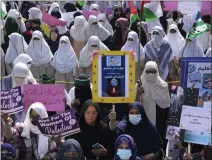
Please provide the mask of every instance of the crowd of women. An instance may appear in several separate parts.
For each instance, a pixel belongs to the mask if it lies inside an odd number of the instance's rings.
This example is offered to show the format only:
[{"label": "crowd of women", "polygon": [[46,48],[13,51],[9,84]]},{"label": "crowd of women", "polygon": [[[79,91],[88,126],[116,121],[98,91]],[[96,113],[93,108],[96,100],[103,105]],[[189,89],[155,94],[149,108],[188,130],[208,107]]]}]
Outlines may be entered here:
[{"label": "crowd of women", "polygon": [[[181,57],[211,57],[211,29],[196,38],[188,39],[185,24],[190,22],[185,19],[181,13],[176,11],[171,12],[163,11],[163,16],[158,20],[160,25],[152,26],[145,22],[137,20],[130,25],[130,10],[117,2],[113,2],[113,13],[109,15],[102,13],[103,7],[94,2],[88,2],[84,9],[87,8],[93,14],[88,17],[84,16],[80,4],[67,2],[62,6],[55,2],[51,3],[49,8],[39,7],[37,2],[24,2],[18,7],[11,6],[8,1],[6,6],[8,14],[1,22],[2,39],[1,44],[1,90],[8,90],[21,85],[22,93],[24,84],[64,84],[66,109],[75,109],[81,132],[67,137],[48,137],[42,134],[36,125],[36,119],[54,115],[57,112],[47,112],[45,106],[37,101],[23,111],[12,115],[1,114],[1,159],[6,160],[82,160],[88,159],[123,160],[162,160],[166,154],[167,142],[165,138],[167,118],[171,101],[170,94],[173,85],[177,86],[174,90],[181,89],[176,83],[166,83],[180,80]],[[92,98],[92,56],[94,50],[106,50],[131,51],[135,52],[136,74],[136,95],[134,103],[126,104],[117,104],[115,109],[109,104],[93,103]],[[204,146],[198,146],[196,150],[194,144],[193,151],[197,154],[183,156],[185,151],[183,145],[180,153],[171,159],[199,160],[203,159],[204,151]],[[43,11],[62,22],[66,21],[66,25],[56,26],[50,26],[42,21]],[[205,23],[211,24],[211,15],[201,17]]]}]

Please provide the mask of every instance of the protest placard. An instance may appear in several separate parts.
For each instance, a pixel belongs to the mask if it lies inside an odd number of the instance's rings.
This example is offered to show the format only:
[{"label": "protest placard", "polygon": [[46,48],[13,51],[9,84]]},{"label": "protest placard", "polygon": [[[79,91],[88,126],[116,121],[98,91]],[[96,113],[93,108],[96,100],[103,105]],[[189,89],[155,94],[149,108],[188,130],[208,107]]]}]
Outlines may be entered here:
[{"label": "protest placard", "polygon": [[50,26],[64,26],[68,23],[65,21],[63,21],[55,18],[49,14],[45,12],[43,12],[43,14],[42,21]]},{"label": "protest placard", "polygon": [[14,114],[20,112],[22,112],[24,109],[22,102],[21,87],[17,87],[15,88],[11,88],[13,89],[1,91],[1,112],[3,113]]},{"label": "protest placard", "polygon": [[36,123],[41,133],[48,136],[56,136],[60,135],[64,137],[65,136],[75,134],[79,132],[80,132],[80,130],[75,114],[75,110],[71,109],[59,114],[46,118],[42,119],[38,119]]},{"label": "protest placard", "polygon": [[188,106],[184,105],[182,109],[180,124],[180,129],[184,129],[193,131],[197,131],[210,133],[211,131],[211,109],[207,108],[203,108]]},{"label": "protest placard", "polygon": [[93,87],[92,91],[93,99],[94,102],[107,103],[129,103],[134,102],[135,94],[135,58],[130,52],[124,51],[102,51],[97,54],[94,56],[93,61],[92,72],[93,70]]},{"label": "protest placard", "polygon": [[63,85],[47,84],[39,84],[35,85],[24,85],[24,103],[27,108],[33,103],[36,102],[40,102],[45,105],[47,111],[65,111],[64,96],[64,87]]},{"label": "protest placard", "polygon": [[179,1],[178,4],[178,11],[179,11],[184,14],[189,15],[196,15],[198,11],[201,12],[202,4],[201,0],[200,2],[187,2]]},{"label": "protest placard", "polygon": [[208,89],[212,89],[212,78],[211,68],[212,70],[211,58],[207,57],[202,58],[198,57],[187,58],[187,57],[182,59],[182,69],[181,82],[181,86],[184,88],[199,88]]}]

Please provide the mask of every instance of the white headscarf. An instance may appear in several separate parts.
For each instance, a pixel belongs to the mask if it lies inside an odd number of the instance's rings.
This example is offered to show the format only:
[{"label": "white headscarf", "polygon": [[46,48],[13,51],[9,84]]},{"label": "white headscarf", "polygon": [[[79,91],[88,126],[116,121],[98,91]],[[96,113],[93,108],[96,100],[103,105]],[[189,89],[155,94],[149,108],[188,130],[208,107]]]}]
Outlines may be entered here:
[{"label": "white headscarf", "polygon": [[[56,26],[57,30],[58,28],[58,33],[61,35],[65,34],[65,32],[66,34],[68,30],[66,25],[62,26]],[[64,21],[66,21],[62,18],[61,18],[58,20]]]},{"label": "white headscarf", "polygon": [[21,86],[21,87],[23,91],[23,84],[27,84],[28,84],[28,78],[29,70],[26,64],[19,62],[13,67],[12,74],[12,88],[20,86],[16,84],[16,77],[20,77],[25,78],[23,83]]},{"label": "white headscarf", "polygon": [[187,41],[187,42],[186,46],[183,46],[180,51],[180,56],[185,57],[204,57],[204,52],[202,48],[196,38],[192,38],[194,39],[191,39],[191,41]]},{"label": "white headscarf", "polygon": [[[168,84],[164,81],[163,81],[159,75],[158,68],[157,64],[153,61],[150,61],[146,63],[145,68],[141,77],[141,80],[144,91],[143,97],[144,107],[146,113],[151,122],[155,125],[156,123],[156,105],[157,105],[162,108],[166,108],[170,107],[170,97],[168,88]],[[154,69],[158,72],[154,75],[152,74],[148,75],[146,74],[146,70],[148,70],[149,69]]]},{"label": "white headscarf", "polygon": [[[8,13],[7,17],[13,17],[16,21],[19,26],[19,27],[23,33],[26,31],[26,27],[24,22],[22,18],[22,15],[15,9],[10,9],[10,11]],[[7,19],[6,17],[6,19],[5,22]]]},{"label": "white headscarf", "polygon": [[[93,15],[90,15],[88,21],[88,26],[86,30],[86,39],[88,40],[91,36],[95,36],[100,37],[98,38],[102,41],[105,41],[111,34],[103,27],[99,24],[98,25],[97,17]],[[95,22],[97,22],[97,24],[95,25],[92,24]]]},{"label": "white headscarf", "polygon": [[205,55],[205,57],[212,57],[212,53],[211,46],[207,51]]},{"label": "white headscarf", "polygon": [[[44,38],[43,39],[43,35],[39,30],[33,32],[31,42],[30,40],[29,46],[27,50],[27,54],[32,58],[32,64],[35,66],[39,66],[47,63],[50,62],[53,56],[52,52],[51,52],[50,48]],[[34,40],[35,37],[39,38],[41,40]]]},{"label": "white headscarf", "polygon": [[[79,66],[84,67],[89,67],[92,63],[93,60],[92,57],[93,59],[92,55],[93,57],[92,52],[95,50],[102,50],[109,51],[109,48],[108,50],[107,46],[104,45],[97,36],[91,36],[88,41],[86,45],[82,50],[80,53]],[[93,45],[98,45],[98,47],[94,48],[90,46]]]},{"label": "white headscarf", "polygon": [[[62,36],[60,39],[59,47],[55,54],[51,63],[51,64],[58,72],[62,73],[66,73],[70,72],[78,66],[78,61],[75,53],[71,45],[69,38],[66,36]],[[65,41],[67,43],[61,43],[61,41]]]},{"label": "white headscarf", "polygon": [[[109,31],[110,34],[113,35],[113,29],[111,25],[108,21],[105,15],[106,14],[99,14],[97,17],[98,23],[102,25],[107,31]],[[105,22],[100,22],[100,20],[103,20]]]},{"label": "white headscarf", "polygon": [[29,14],[29,19],[40,19],[41,23],[42,21],[42,17],[43,15],[40,9],[35,7],[33,7],[28,10]]},{"label": "white headscarf", "polygon": [[26,117],[24,121],[23,131],[21,135],[23,137],[30,139],[30,132],[34,133],[34,134],[38,135],[38,147],[37,145],[38,152],[38,156],[40,156],[35,158],[41,159],[47,154],[48,150],[48,140],[49,138],[43,135],[40,131],[38,127],[33,125],[31,122],[30,117],[30,113],[31,109],[35,110],[41,118],[47,118],[48,116],[45,106],[41,103],[40,102],[35,102],[37,103],[32,103],[27,112]]},{"label": "white headscarf", "polygon": [[52,14],[51,13],[57,6],[59,9],[60,14],[61,13],[59,4],[55,2],[53,2],[50,7],[49,12],[48,10],[48,14]]},{"label": "white headscarf", "polygon": [[7,50],[5,58],[5,62],[8,64],[12,63],[19,54],[27,52],[26,51],[28,46],[23,36],[22,36],[18,33],[13,33],[8,36],[10,40],[9,41],[9,46]]},{"label": "white headscarf", "polygon": [[139,53],[138,48],[140,44],[140,59],[143,60],[145,59],[145,56],[142,45],[139,43],[139,39],[137,33],[133,31],[130,31],[128,34],[127,40],[129,37],[130,38],[134,40],[132,41],[128,41],[128,39],[125,44],[121,49],[121,51],[129,51],[131,50],[135,52],[136,53],[135,57],[136,55],[136,63],[137,63],[139,58],[137,57],[139,57]]},{"label": "white headscarf", "polygon": [[92,4],[90,7],[89,11],[91,11],[95,9],[98,11],[99,11],[99,7],[98,4]]},{"label": "white headscarf", "polygon": [[70,34],[73,39],[77,41],[86,41],[86,37],[85,33],[87,26],[87,22],[84,16],[77,16],[74,21],[74,25],[72,26],[70,30]]},{"label": "white headscarf", "polygon": [[29,73],[28,78],[33,84],[37,84],[37,83],[33,75],[30,70],[31,65],[31,61],[32,61],[31,57],[28,56],[30,55],[25,54],[21,54],[14,60],[13,64],[15,65],[19,62],[26,64],[29,69]]},{"label": "white headscarf", "polygon": [[205,51],[210,47],[211,47],[211,43],[212,37],[211,39],[210,31],[208,31],[203,33],[197,37],[197,41],[198,41],[204,52]]},{"label": "white headscarf", "polygon": [[[172,52],[175,57],[180,58],[179,52],[182,46],[185,46],[186,42],[184,38],[179,31],[179,30],[176,24],[171,24],[169,27],[167,37],[166,35],[165,39],[170,45],[172,49]],[[177,32],[175,33],[170,33],[170,30],[173,29]]]}]

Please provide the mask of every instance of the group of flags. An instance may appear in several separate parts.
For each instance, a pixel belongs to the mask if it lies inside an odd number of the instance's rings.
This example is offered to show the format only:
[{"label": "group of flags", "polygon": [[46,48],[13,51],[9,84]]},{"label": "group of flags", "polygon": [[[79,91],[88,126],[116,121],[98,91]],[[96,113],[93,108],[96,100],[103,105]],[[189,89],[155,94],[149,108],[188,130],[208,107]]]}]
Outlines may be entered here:
[{"label": "group of flags", "polygon": [[[130,0],[130,7],[131,11],[130,24],[131,24],[138,20],[142,20],[148,22],[150,22],[160,18],[162,15],[163,17],[163,13],[160,1],[155,1],[151,0],[147,1],[142,1],[141,4],[140,12],[139,14],[133,3],[133,0]],[[211,26],[211,25],[204,23],[205,22],[201,20],[201,16],[200,12],[198,12],[196,18],[194,26],[193,25],[192,31],[188,34],[188,38],[194,38],[201,34],[205,32],[212,27]],[[3,19],[7,16],[7,12],[5,3],[2,0],[1,5],[1,19]],[[82,7],[84,7],[86,4],[87,0],[76,0],[76,5],[77,3]]]}]

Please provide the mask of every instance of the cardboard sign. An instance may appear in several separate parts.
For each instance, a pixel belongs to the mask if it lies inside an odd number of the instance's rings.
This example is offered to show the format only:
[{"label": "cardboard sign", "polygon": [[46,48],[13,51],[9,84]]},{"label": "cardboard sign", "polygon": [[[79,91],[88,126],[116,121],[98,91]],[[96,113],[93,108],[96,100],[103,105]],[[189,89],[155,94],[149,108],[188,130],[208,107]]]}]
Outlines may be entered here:
[{"label": "cardboard sign", "polygon": [[182,111],[180,123],[180,128],[192,131],[197,131],[210,133],[211,131],[211,109],[207,108],[203,108],[188,106],[184,105],[182,109]]},{"label": "cardboard sign", "polygon": [[60,135],[65,136],[75,134],[79,132],[80,132],[80,130],[75,114],[75,110],[71,109],[65,112],[46,118],[37,120],[37,125],[41,133],[48,136],[56,136]]},{"label": "cardboard sign", "polygon": [[20,112],[22,112],[24,109],[22,102],[21,87],[15,87],[17,88],[13,88],[9,90],[1,91],[1,112],[3,113],[14,114]]},{"label": "cardboard sign", "polygon": [[66,21],[62,21],[60,20],[55,18],[49,14],[45,12],[43,12],[43,14],[42,21],[50,26],[64,26],[68,23]]},{"label": "cardboard sign", "polygon": [[39,84],[35,85],[24,85],[24,103],[27,108],[33,103],[36,102],[40,102],[45,105],[47,111],[65,111],[64,96],[64,87],[63,85],[49,84]]},{"label": "cardboard sign", "polygon": [[179,11],[184,14],[189,15],[195,15],[199,12],[197,11],[201,12],[202,4],[201,0],[200,2],[187,2],[179,1],[178,4],[178,11]]}]

